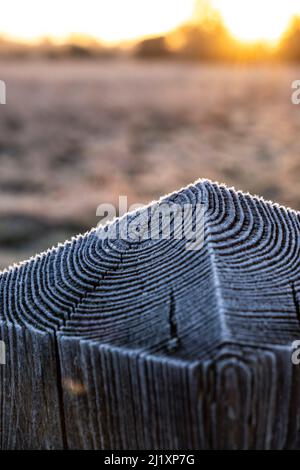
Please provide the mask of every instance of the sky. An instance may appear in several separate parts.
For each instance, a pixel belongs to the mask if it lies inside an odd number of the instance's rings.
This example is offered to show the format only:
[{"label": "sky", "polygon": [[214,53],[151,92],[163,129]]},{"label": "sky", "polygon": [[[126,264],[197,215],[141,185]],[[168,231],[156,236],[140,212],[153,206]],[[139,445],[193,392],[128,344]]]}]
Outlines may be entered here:
[{"label": "sky", "polygon": [[0,6],[0,32],[17,38],[30,40],[46,36],[65,37],[73,33],[80,33],[94,36],[107,42],[117,42],[121,40],[129,40],[139,37],[163,33],[175,27],[193,15],[194,0],[22,0],[7,0]]},{"label": "sky", "polygon": [[276,41],[287,28],[292,16],[296,14],[300,14],[300,0],[212,0],[213,4],[221,14],[226,25],[233,35],[241,40],[248,41],[255,41],[259,40]]},{"label": "sky", "polygon": [[[107,42],[111,43],[164,33],[176,27],[193,16],[195,0],[22,0],[3,0],[0,10],[0,34],[5,34],[19,39],[32,40],[44,37],[63,39],[74,33],[92,36]],[[233,35],[242,40],[251,41],[263,39],[272,41],[278,39],[288,24],[293,14],[300,13],[300,0],[211,0],[213,4],[221,14],[226,25]],[[201,0],[207,2],[210,0]]]}]

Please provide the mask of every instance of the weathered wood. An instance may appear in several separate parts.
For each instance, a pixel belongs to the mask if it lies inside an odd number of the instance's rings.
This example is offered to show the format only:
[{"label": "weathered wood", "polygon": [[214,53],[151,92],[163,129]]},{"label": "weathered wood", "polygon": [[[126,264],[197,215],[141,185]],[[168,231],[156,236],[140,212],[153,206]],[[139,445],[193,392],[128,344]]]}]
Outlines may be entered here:
[{"label": "weathered wood", "polygon": [[206,181],[202,181],[168,197],[165,201],[205,205],[205,240],[201,251],[187,251],[184,240],[151,240],[136,242],[100,239],[95,230],[2,273],[0,280],[1,308],[0,338],[6,342],[7,364],[0,367],[1,448],[62,448],[107,449],[300,448],[300,367],[291,363],[292,341],[300,339],[299,316],[300,293],[299,258],[300,217],[298,213]]}]

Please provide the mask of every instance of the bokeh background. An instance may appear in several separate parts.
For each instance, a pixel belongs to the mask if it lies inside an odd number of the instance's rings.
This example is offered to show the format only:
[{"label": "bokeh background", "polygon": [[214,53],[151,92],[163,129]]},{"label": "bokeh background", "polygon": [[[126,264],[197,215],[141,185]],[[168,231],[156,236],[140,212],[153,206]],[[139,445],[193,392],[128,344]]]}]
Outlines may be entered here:
[{"label": "bokeh background", "polygon": [[96,209],[100,203],[118,203],[118,195],[127,195],[129,204],[148,202],[200,178],[211,178],[300,210],[300,107],[291,103],[291,83],[300,77],[300,2],[285,0],[197,0],[144,0],[28,1],[23,3],[13,0],[1,7],[0,26],[0,79],[5,80],[7,88],[7,105],[0,105],[0,269],[27,258],[97,224]]}]

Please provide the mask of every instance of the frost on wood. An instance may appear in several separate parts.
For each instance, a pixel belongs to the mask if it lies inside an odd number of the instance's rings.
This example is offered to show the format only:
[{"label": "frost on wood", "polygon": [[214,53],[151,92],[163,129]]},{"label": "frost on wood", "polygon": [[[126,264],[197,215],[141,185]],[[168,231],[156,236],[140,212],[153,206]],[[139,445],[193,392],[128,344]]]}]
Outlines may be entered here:
[{"label": "frost on wood", "polygon": [[6,344],[6,365],[0,366],[0,447],[4,449],[33,448],[133,449],[300,448],[300,367],[291,363],[291,343],[300,338],[299,317],[300,290],[299,253],[300,217],[297,213],[206,181],[202,181],[168,197],[168,201],[205,205],[205,239],[203,249],[196,251],[186,250],[185,240],[150,240],[137,243],[99,239],[95,230],[3,273],[0,279],[1,307],[0,339]]}]

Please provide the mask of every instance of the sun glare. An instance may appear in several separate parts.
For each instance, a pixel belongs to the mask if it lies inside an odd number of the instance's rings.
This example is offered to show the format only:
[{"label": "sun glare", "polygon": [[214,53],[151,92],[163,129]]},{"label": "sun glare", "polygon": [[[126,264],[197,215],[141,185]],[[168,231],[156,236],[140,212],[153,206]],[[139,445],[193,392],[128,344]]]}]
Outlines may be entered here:
[{"label": "sun glare", "polygon": [[275,42],[279,40],[281,36],[287,27],[293,15],[300,12],[300,2],[293,0],[213,0],[213,4],[220,13],[223,19],[225,24],[229,30],[237,39],[248,42],[261,41]]},{"label": "sun glare", "polygon": [[149,35],[161,34],[177,26],[191,17],[193,12],[194,0],[87,0],[83,1],[67,0],[49,0],[45,1],[35,0],[27,0],[23,2],[19,0],[9,0],[1,5],[0,26],[0,34],[4,33],[21,39],[30,40],[46,36],[57,38],[63,38],[73,33],[79,33],[96,37],[107,42],[115,42],[132,39]]}]

